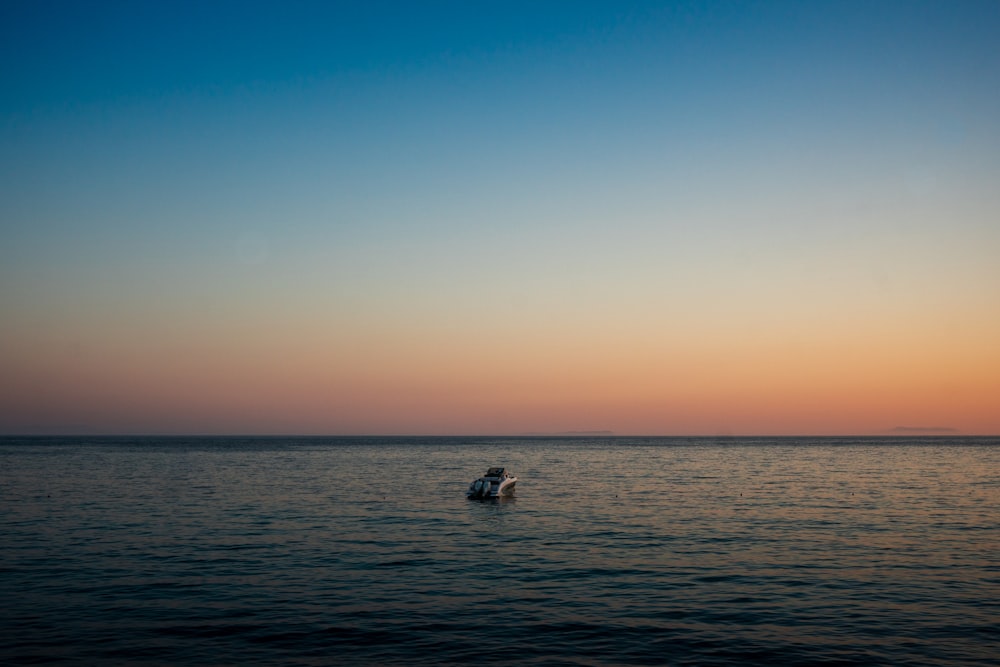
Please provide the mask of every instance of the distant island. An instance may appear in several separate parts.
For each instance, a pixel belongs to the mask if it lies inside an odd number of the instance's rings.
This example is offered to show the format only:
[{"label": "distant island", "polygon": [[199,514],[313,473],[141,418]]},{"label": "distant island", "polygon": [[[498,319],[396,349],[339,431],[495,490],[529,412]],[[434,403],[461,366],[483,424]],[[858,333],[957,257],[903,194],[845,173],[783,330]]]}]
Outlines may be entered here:
[{"label": "distant island", "polygon": [[571,436],[577,437],[584,436],[614,436],[616,432],[608,430],[587,430],[583,431],[571,431],[549,432],[530,432],[522,434],[524,436]]},{"label": "distant island", "polygon": [[890,430],[890,433],[897,434],[955,434],[960,433],[958,429],[950,427],[924,427],[898,426]]}]

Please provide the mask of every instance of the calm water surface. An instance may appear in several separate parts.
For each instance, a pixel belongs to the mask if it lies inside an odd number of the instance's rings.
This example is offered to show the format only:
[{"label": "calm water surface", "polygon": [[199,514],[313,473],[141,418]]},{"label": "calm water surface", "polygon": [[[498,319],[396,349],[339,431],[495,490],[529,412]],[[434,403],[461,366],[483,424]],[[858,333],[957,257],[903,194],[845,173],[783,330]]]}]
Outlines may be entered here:
[{"label": "calm water surface", "polygon": [[[518,663],[530,665],[724,664],[997,665],[1000,655],[1000,440],[983,438],[867,439],[458,439],[202,438],[32,439],[0,438],[0,663],[320,665]],[[516,498],[505,502],[466,501],[463,490],[490,465],[507,465],[520,477]]]}]

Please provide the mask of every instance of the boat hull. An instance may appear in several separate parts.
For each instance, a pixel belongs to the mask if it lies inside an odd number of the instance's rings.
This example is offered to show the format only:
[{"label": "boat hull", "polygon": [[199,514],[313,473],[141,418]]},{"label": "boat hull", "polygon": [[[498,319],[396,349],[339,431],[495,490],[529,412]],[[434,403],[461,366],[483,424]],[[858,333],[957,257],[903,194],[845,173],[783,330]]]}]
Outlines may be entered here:
[{"label": "boat hull", "polygon": [[492,480],[488,478],[481,478],[473,482],[467,492],[467,496],[471,499],[492,499],[504,497],[509,497],[514,494],[517,477],[500,480]]}]

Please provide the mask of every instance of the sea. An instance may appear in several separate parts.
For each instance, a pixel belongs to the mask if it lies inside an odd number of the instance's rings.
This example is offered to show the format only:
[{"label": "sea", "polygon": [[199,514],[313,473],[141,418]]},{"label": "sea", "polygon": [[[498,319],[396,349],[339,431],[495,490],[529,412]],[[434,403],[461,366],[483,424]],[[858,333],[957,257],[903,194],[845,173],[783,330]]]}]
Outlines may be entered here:
[{"label": "sea", "polygon": [[[1000,437],[644,438],[552,437],[0,437],[0,664],[113,665],[1000,665]],[[505,466],[519,477],[514,498],[492,502],[466,499],[468,484],[492,466]]]}]

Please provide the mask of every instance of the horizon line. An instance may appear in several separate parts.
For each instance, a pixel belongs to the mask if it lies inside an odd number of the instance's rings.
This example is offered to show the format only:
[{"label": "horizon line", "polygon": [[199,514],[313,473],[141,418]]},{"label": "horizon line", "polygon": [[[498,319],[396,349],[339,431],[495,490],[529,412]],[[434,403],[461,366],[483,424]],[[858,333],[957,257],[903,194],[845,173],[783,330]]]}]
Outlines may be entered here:
[{"label": "horizon line", "polygon": [[612,438],[616,439],[633,438],[802,438],[901,438],[918,436],[927,437],[1000,437],[1000,433],[963,433],[957,430],[892,430],[883,432],[838,434],[829,433],[767,434],[755,433],[687,434],[598,432],[594,431],[566,432],[482,433],[247,433],[236,432],[216,433],[197,432],[183,433],[143,432],[115,433],[0,433],[0,438],[82,438],[86,437],[101,438],[155,437],[166,438],[337,438],[582,438],[589,439]]}]

